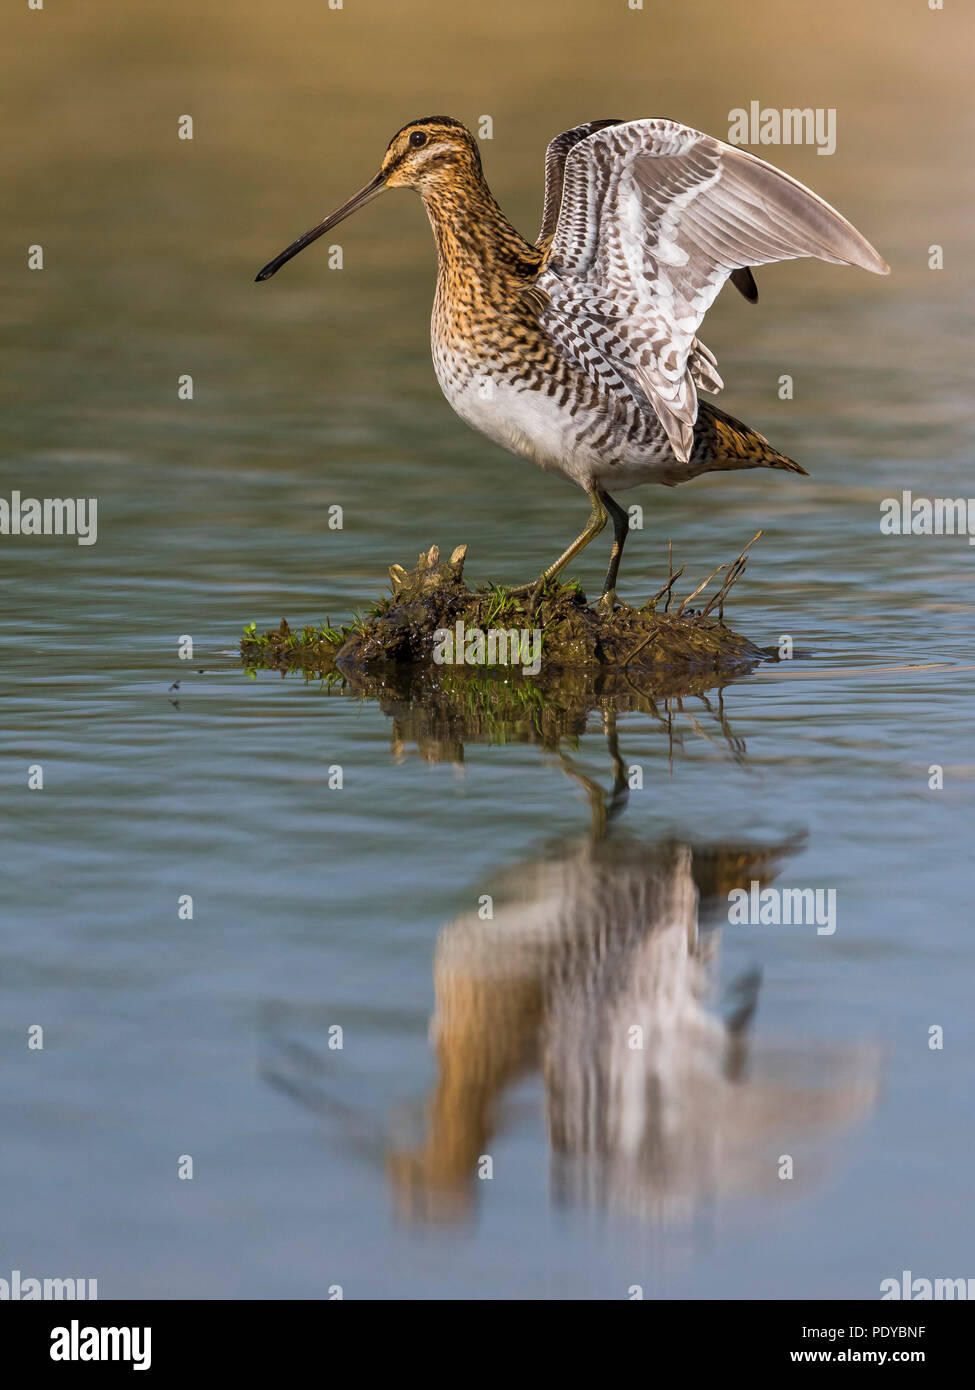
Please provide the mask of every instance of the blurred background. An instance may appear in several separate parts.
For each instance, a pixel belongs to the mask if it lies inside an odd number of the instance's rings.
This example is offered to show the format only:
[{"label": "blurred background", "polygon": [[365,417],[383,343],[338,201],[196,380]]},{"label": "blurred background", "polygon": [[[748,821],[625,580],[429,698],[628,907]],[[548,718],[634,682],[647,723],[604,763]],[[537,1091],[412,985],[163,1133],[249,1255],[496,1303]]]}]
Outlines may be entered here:
[{"label": "blurred background", "polygon": [[[0,1249],[24,1275],[98,1277],[101,1295],[317,1297],[338,1282],[350,1297],[623,1297],[634,1282],[660,1297],[875,1297],[883,1277],[970,1275],[970,1056],[973,550],[961,538],[881,537],[879,502],[888,495],[967,496],[971,490],[972,16],[913,0],[661,4],[567,0],[457,7],[442,0],[250,3],[178,0],[69,6],[8,14],[0,61],[5,106],[0,495],[98,497],[98,543],[0,538],[5,853],[2,868]],[[724,712],[617,708],[624,756],[646,774],[613,832],[631,847],[608,855],[588,835],[590,801],[531,725],[456,727],[446,748],[436,721],[264,673],[249,681],[233,655],[242,625],[346,619],[423,547],[469,544],[468,576],[520,582],[576,534],[586,516],[581,494],[468,432],[440,397],[428,355],[434,244],[417,198],[393,191],[340,228],[341,271],[319,243],[264,286],[252,279],[267,260],[373,176],[392,132],[422,114],[494,122],[483,165],[499,203],[527,237],[539,226],[546,141],[585,118],[665,115],[726,138],[731,109],[836,108],[837,152],[779,145],[756,149],[841,209],[892,264],[888,280],[808,261],[759,270],[760,304],[723,294],[705,325],[727,386],[719,402],[809,469],[809,480],[752,472],[627,494],[647,515],[628,543],[620,596],[648,596],[666,577],[666,545],[700,577],[765,528],[727,619],[759,643],[790,633],[807,660],[758,672],[724,691]],[[703,1028],[704,1056],[645,1084],[690,1095],[702,1069],[719,1076],[723,990],[761,973],[752,1031],[766,1067],[749,1096],[782,1095],[782,1128],[742,1119],[733,1162],[674,1181],[669,1165],[709,1117],[678,1105],[674,1141],[616,1162],[612,1107],[587,1131],[572,1097],[582,1015],[538,979],[557,965],[504,966],[519,1045],[497,1063],[477,1112],[451,1110],[450,1037],[427,1024],[447,996],[485,1055],[478,962],[464,987],[443,993],[479,890],[514,894],[501,960],[522,962],[526,924],[593,897],[625,931],[622,963],[660,920],[697,932],[701,857],[749,866],[772,855],[781,884],[836,888],[841,924],[830,939],[802,929],[730,928],[680,988],[715,997],[665,1035],[671,1059]],[[588,697],[566,717],[576,759],[610,793],[604,703]],[[575,570],[585,587],[599,583],[606,554],[594,545]],[[469,1173],[482,1141],[497,1161],[491,1183]],[[804,1155],[791,1186],[774,1176],[781,1152]],[[44,1053],[23,1046],[32,1023],[46,1026]],[[25,790],[31,762],[45,765],[44,792]],[[345,1052],[328,1052],[327,1026],[344,1025]],[[196,1157],[193,1183],[175,1179],[182,1153]],[[176,660],[180,635],[194,636],[194,662]],[[928,791],[930,765],[945,766],[945,791]],[[930,1025],[946,1027],[945,1051],[928,1050]],[[32,244],[44,246],[44,271],[26,269]],[[194,920],[176,918],[182,893],[194,895]],[[461,1066],[457,1095],[485,1081]],[[193,375],[194,400],[176,398],[180,375]],[[326,528],[331,504],[344,507],[344,530]]]}]

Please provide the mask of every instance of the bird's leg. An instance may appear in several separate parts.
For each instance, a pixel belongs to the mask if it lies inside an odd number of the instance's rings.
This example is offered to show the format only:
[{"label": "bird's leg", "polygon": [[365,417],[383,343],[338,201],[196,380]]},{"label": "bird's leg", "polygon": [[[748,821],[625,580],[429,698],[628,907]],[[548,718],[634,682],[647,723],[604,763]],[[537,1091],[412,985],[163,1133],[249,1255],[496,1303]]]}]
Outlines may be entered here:
[{"label": "bird's leg", "polygon": [[628,534],[629,524],[627,511],[605,492],[600,492],[600,500],[612,519],[614,528],[614,539],[611,551],[610,560],[598,608],[604,616],[611,618],[616,600],[615,587],[623,549]]},{"label": "bird's leg", "polygon": [[558,558],[554,563],[544,570],[535,582],[508,591],[515,598],[538,593],[547,581],[557,576],[605,527],[607,520],[607,512],[597,488],[586,489],[592,505],[590,517],[584,530]]}]

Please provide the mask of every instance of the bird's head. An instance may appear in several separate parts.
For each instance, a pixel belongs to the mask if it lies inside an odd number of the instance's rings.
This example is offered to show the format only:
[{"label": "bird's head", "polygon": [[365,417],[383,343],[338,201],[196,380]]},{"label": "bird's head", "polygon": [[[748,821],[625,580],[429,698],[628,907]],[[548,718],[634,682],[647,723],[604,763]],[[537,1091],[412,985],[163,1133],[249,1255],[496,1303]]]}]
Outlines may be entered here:
[{"label": "bird's head", "polygon": [[472,134],[463,124],[449,117],[426,117],[408,124],[392,137],[382,163],[381,172],[387,187],[405,186],[420,189],[456,180],[472,173],[480,173],[481,165],[477,144]]},{"label": "bird's head", "polygon": [[412,187],[423,193],[473,177],[480,178],[481,164],[477,144],[471,132],[461,123],[450,117],[425,117],[410,123],[397,132],[389,143],[378,174],[350,199],[267,264],[257,275],[257,281],[267,280],[301,250],[390,187]]}]

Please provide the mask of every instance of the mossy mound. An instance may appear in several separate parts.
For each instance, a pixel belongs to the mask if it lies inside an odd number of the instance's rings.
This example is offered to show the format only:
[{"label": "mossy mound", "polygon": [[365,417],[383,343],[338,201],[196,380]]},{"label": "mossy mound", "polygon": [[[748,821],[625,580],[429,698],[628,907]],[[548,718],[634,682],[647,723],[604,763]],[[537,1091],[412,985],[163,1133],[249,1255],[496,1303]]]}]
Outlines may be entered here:
[{"label": "mossy mound", "polygon": [[[327,623],[294,632],[286,622],[260,636],[252,623],[241,641],[241,656],[246,665],[285,670],[296,668],[322,674],[334,669],[344,676],[396,667],[444,665],[444,634],[449,633],[448,667],[517,664],[526,664],[527,647],[517,649],[500,634],[538,634],[531,639],[541,660],[533,677],[574,671],[643,672],[662,678],[675,673],[684,682],[696,673],[710,673],[725,678],[751,669],[767,656],[763,650],[725,625],[720,615],[725,596],[746,567],[745,552],[719,568],[679,603],[672,590],[682,571],[673,572],[665,586],[643,607],[618,606],[611,615],[591,606],[577,585],[551,581],[520,597],[502,588],[469,589],[462,576],[467,547],[460,547],[443,563],[435,546],[421,556],[411,573],[397,565],[390,569],[393,594],[380,600],[366,617],[337,630]],[[690,607],[716,575],[725,572],[724,583],[699,610]],[[479,652],[476,634],[498,634],[495,646]],[[468,634],[474,634],[473,656],[463,643]],[[455,652],[449,652],[461,624]]]}]

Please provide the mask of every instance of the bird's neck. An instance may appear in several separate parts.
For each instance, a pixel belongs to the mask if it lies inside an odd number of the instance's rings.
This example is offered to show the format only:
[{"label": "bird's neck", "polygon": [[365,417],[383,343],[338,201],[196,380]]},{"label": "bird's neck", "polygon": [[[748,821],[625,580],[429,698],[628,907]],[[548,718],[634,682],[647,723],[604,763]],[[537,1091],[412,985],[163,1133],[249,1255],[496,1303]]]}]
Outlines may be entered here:
[{"label": "bird's neck", "polygon": [[518,233],[505,216],[480,173],[472,170],[464,179],[422,188],[420,192],[433,229],[438,255],[440,289],[457,288],[470,278],[517,281],[522,284],[534,278],[541,266],[541,253]]}]

